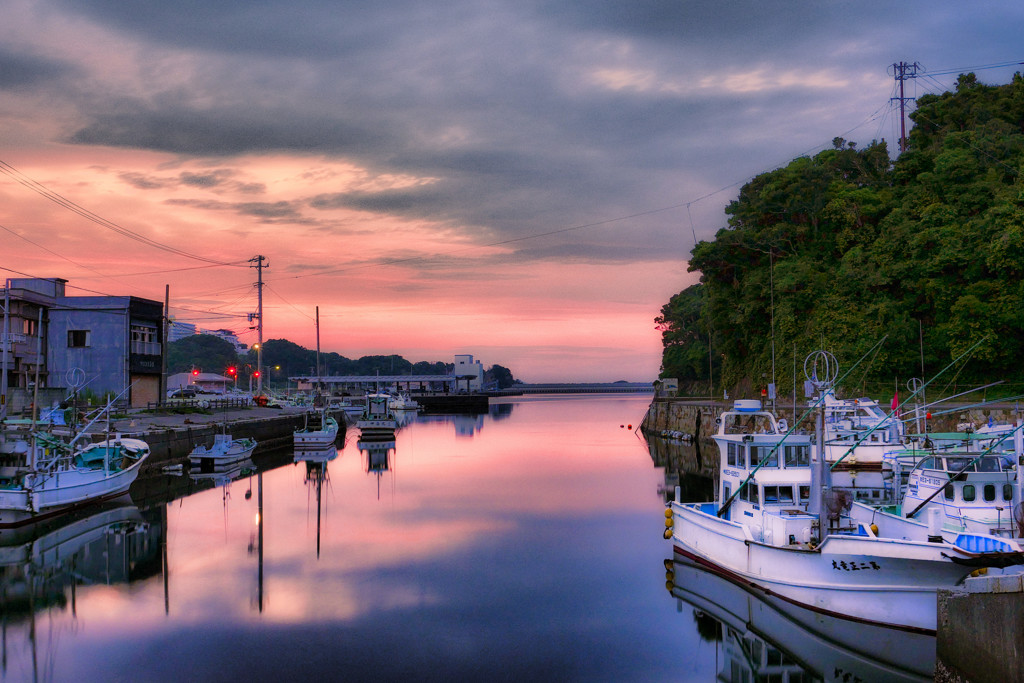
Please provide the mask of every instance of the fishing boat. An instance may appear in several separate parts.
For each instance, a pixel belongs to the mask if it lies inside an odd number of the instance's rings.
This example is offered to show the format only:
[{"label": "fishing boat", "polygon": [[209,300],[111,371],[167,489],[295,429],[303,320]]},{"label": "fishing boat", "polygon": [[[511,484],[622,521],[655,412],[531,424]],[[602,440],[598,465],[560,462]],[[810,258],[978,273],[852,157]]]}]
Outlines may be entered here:
[{"label": "fishing boat", "polygon": [[720,452],[719,489],[714,502],[682,503],[678,491],[666,512],[666,537],[671,539],[676,553],[736,581],[826,615],[923,632],[936,631],[936,590],[955,586],[978,567],[1024,564],[1024,550],[1014,541],[985,534],[960,533],[951,541],[943,538],[937,511],[928,514],[928,525],[855,501],[847,490],[832,488],[822,448],[807,437],[781,430],[774,414],[761,410],[760,401],[739,401],[719,419],[719,428],[714,437]]},{"label": "fishing boat", "polygon": [[307,413],[305,425],[293,433],[294,448],[303,448],[322,449],[336,442],[339,432],[339,424],[336,418],[332,416],[327,409]]},{"label": "fishing boat", "polygon": [[0,467],[0,529],[35,523],[82,506],[113,499],[125,494],[137,476],[142,462],[150,455],[150,447],[145,441],[132,438],[112,437],[84,446],[76,442],[85,432],[70,443],[45,432],[33,433],[27,454],[28,462],[22,465]]},{"label": "fishing boat", "polygon": [[213,472],[221,470],[250,457],[258,444],[256,440],[248,437],[236,439],[227,433],[215,434],[213,444],[208,447],[204,444],[197,445],[189,454],[190,469],[202,472]]},{"label": "fishing boat", "polygon": [[388,407],[394,411],[415,411],[420,409],[420,404],[405,393],[400,393],[390,397],[388,401]]},{"label": "fishing boat", "polygon": [[363,415],[357,421],[356,426],[360,429],[361,437],[386,437],[394,434],[398,426],[398,421],[388,405],[390,396],[384,393],[367,394],[366,404]]},{"label": "fishing boat", "polygon": [[995,450],[996,444],[979,453],[968,451],[935,451],[923,453],[909,474],[907,487],[900,506],[900,513],[906,517],[916,517],[932,510],[938,511],[945,532],[963,532],[998,535],[1013,538],[1019,536],[1018,505],[1021,501],[1021,482],[1016,464],[1019,459]]}]

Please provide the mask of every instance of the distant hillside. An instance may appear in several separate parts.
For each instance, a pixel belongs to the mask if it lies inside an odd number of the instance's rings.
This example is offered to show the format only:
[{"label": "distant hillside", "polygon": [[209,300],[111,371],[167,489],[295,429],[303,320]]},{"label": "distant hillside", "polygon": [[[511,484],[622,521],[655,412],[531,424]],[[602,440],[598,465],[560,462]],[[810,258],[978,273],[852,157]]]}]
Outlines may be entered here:
[{"label": "distant hillside", "polygon": [[747,183],[726,210],[729,226],[694,247],[689,270],[701,272],[700,283],[673,296],[655,320],[664,337],[662,376],[707,384],[710,359],[717,387],[761,387],[771,380],[773,318],[779,392],[791,391],[794,360],[820,347],[832,351],[846,369],[887,334],[886,344],[857,370],[860,382],[921,376],[921,335],[926,373],[936,373],[980,339],[984,341],[955,376],[962,382],[992,378],[1021,379],[1024,354],[1024,194],[1024,81],[1018,73],[1008,85],[987,87],[970,74],[960,76],[955,92],[919,97],[908,149],[892,164],[885,141],[861,149],[836,137],[833,148],[760,175]]}]

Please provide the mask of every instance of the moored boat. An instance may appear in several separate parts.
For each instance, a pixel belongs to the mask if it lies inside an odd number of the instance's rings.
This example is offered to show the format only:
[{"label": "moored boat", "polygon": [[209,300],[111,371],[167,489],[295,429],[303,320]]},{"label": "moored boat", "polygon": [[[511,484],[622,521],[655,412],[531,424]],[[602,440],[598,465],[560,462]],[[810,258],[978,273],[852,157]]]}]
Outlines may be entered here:
[{"label": "moored boat", "polygon": [[249,458],[258,444],[254,438],[244,438],[234,439],[229,433],[214,434],[214,443],[209,447],[204,444],[197,445],[189,455],[191,469],[203,472],[212,472],[222,469]]},{"label": "moored boat", "polygon": [[363,437],[386,437],[394,434],[398,426],[398,422],[394,414],[388,406],[390,397],[387,393],[367,394],[366,406],[363,414],[356,423]]},{"label": "moored boat", "polygon": [[326,408],[319,411],[307,413],[305,425],[294,432],[293,441],[295,448],[308,448],[321,449],[331,445],[337,440],[339,432],[339,424],[336,418],[332,416]]},{"label": "moored boat", "polygon": [[809,438],[781,430],[773,414],[761,410],[759,401],[738,401],[733,409],[723,414],[714,438],[721,452],[720,479],[716,502],[684,503],[677,498],[665,513],[675,553],[741,583],[826,615],[929,633],[936,629],[936,590],[954,586],[976,568],[1024,563],[1024,553],[1016,542],[988,535],[960,533],[951,541],[943,538],[937,514],[931,513],[927,525],[856,502],[847,490],[831,488],[827,464]]}]

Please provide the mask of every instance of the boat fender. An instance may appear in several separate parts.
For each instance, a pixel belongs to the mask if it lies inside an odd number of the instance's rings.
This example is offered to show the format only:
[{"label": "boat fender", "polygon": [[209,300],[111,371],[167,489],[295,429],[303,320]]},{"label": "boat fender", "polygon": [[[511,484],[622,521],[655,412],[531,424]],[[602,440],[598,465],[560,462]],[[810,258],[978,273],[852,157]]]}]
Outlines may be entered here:
[{"label": "boat fender", "polygon": [[665,526],[668,530],[673,528],[673,519],[670,517],[666,517],[665,520]]},{"label": "boat fender", "polygon": [[872,533],[873,534],[877,537],[879,531],[878,527],[875,523],[871,523],[869,527]]},{"label": "boat fender", "polygon": [[663,534],[663,538],[667,540],[671,538],[673,533],[671,528],[666,528]]},{"label": "boat fender", "polygon": [[665,508],[664,512],[664,516],[667,518],[671,518],[673,515],[672,509],[670,508]]},{"label": "boat fender", "polygon": [[665,559],[663,563],[666,570],[667,571],[673,571],[674,573],[674,562],[670,559]]},{"label": "boat fender", "polygon": [[666,589],[670,592],[673,590],[674,586],[674,582],[672,581],[666,581]]}]

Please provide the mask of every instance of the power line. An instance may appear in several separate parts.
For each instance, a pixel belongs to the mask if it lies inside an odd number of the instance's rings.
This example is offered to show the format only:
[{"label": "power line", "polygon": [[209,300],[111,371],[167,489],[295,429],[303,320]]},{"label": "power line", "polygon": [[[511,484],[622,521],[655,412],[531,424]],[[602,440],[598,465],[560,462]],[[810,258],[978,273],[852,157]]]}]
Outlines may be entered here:
[{"label": "power line", "polygon": [[237,266],[241,264],[221,261],[200,256],[157,241],[123,227],[96,214],[55,192],[21,172],[6,162],[0,160],[0,173],[7,175],[23,186],[64,208],[86,219],[118,234],[143,244],[166,252],[211,264],[223,266]]}]

